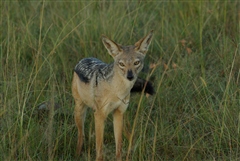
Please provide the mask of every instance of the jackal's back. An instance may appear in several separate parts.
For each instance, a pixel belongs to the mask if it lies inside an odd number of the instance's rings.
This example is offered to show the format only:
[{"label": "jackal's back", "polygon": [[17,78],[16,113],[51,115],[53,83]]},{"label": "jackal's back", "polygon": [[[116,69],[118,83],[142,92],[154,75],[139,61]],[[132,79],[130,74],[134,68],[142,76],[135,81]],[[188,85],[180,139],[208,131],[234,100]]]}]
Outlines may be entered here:
[{"label": "jackal's back", "polygon": [[74,70],[77,74],[81,81],[85,83],[89,83],[94,76],[95,76],[96,80],[96,84],[98,84],[98,82],[100,79],[104,79],[106,80],[112,77],[113,73],[113,64],[107,64],[103,62],[98,59],[94,58],[85,58],[81,60],[80,60],[78,64],[76,65]]}]

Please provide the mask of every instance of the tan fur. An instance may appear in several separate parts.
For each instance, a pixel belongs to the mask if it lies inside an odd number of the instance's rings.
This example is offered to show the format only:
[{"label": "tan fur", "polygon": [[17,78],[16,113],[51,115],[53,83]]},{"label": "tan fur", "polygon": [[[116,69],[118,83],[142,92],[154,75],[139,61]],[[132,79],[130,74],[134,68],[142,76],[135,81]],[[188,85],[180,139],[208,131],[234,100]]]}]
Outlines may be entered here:
[{"label": "tan fur", "polygon": [[[84,121],[86,113],[86,108],[90,107],[94,109],[95,126],[96,140],[96,160],[103,160],[103,146],[104,126],[104,122],[107,117],[109,113],[113,112],[114,132],[116,148],[116,157],[118,161],[122,160],[121,154],[122,142],[123,116],[123,114],[126,110],[128,106],[130,97],[130,91],[133,86],[140,69],[135,69],[137,65],[132,65],[136,58],[143,60],[149,44],[151,40],[152,36],[152,32],[135,44],[135,46],[127,47],[121,46],[104,36],[103,37],[103,42],[109,53],[114,59],[113,73],[115,73],[110,81],[103,80],[99,82],[97,86],[95,84],[97,78],[93,77],[90,82],[87,83],[80,80],[79,76],[74,72],[72,84],[72,94],[75,100],[75,108],[74,112],[76,125],[78,129],[77,154],[80,155],[83,143],[84,133]],[[128,70],[133,70],[134,80],[130,81],[126,78],[126,74]],[[120,67],[118,63],[121,60],[125,65]],[[140,64],[143,65],[139,68],[142,68],[144,64]]]}]

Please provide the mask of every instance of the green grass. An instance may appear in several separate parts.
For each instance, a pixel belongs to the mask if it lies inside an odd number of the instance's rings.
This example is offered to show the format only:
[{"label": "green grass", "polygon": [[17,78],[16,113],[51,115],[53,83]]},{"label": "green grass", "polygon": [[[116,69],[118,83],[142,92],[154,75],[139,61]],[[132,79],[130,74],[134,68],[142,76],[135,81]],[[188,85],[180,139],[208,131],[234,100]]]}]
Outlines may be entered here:
[{"label": "green grass", "polygon": [[[240,92],[239,88],[240,68],[240,50],[239,46],[240,38],[240,3],[236,1],[184,1],[177,0],[172,2],[160,1],[47,1],[30,1],[26,2],[16,1],[2,1],[0,5],[1,14],[0,25],[0,133],[0,160],[75,160],[75,149],[77,138],[77,131],[74,124],[73,113],[74,102],[71,93],[71,83],[73,68],[79,60],[85,57],[95,57],[107,62],[113,61],[101,43],[100,37],[103,33],[116,41],[125,45],[134,43],[152,29],[154,29],[154,38],[147,56],[145,66],[152,64],[158,64],[154,71],[149,70],[156,91],[155,95],[147,98],[139,94],[133,95],[128,109],[125,114],[124,124],[126,129],[124,133],[123,152],[124,161],[128,155],[129,160],[240,160]],[[80,160],[95,160],[95,137],[93,115],[89,110],[86,120],[84,152]],[[112,119],[110,115],[106,122],[104,151],[106,160],[114,160],[115,149],[112,123]],[[56,103],[60,108],[55,111],[50,109],[48,113],[40,114],[38,107],[45,102],[49,102],[50,108]],[[133,137],[129,140],[128,133],[132,133]]]}]

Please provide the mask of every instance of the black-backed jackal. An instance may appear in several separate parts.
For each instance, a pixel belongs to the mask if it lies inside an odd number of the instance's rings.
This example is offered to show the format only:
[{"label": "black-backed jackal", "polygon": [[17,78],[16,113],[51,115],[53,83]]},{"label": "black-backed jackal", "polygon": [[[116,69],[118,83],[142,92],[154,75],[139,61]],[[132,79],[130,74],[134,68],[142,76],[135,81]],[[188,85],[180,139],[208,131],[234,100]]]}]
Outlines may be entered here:
[{"label": "black-backed jackal", "polygon": [[153,95],[153,88],[150,83],[138,78],[138,74],[142,69],[144,65],[144,58],[147,52],[152,39],[153,31],[151,31],[148,35],[141,39],[133,45],[129,46],[123,46],[114,42],[105,36],[102,36],[102,41],[108,52],[113,58],[114,62],[110,64],[107,64],[95,58],[85,58],[79,61],[75,68],[72,83],[72,94],[75,100],[75,109],[74,111],[75,121],[78,131],[77,154],[80,155],[83,143],[84,135],[84,121],[87,107],[94,108],[96,143],[96,160],[103,160],[103,150],[104,122],[109,113],[113,112],[114,133],[116,148],[116,157],[118,161],[122,160],[121,154],[123,121],[123,114],[126,110],[128,106],[130,97],[130,91],[140,89],[140,92],[144,87],[145,82],[146,86],[145,92]]}]

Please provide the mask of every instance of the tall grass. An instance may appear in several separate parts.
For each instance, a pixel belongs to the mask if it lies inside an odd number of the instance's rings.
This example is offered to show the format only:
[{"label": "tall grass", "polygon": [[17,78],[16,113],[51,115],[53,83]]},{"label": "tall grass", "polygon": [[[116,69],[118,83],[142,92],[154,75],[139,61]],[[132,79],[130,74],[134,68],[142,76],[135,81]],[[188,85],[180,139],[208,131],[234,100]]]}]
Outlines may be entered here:
[{"label": "tall grass", "polygon": [[[1,46],[0,55],[0,128],[0,160],[74,160],[77,132],[73,119],[73,100],[71,96],[71,80],[74,66],[82,57],[96,57],[106,62],[113,61],[104,48],[100,40],[101,34],[105,34],[114,40],[125,45],[134,43],[150,30],[154,28],[154,39],[149,50],[145,66],[148,74],[141,74],[145,78],[149,76],[154,83],[156,94],[150,97],[137,94],[133,95],[128,109],[125,114],[123,152],[124,159],[133,160],[240,160],[240,154],[240,95],[239,91],[240,59],[239,45],[240,39],[240,3],[236,1],[182,1],[171,1],[173,2],[159,1],[53,1],[30,1],[26,2],[16,1],[1,1],[0,42]],[[86,119],[84,152],[80,160],[93,160],[95,156],[95,135],[92,111],[90,109]],[[110,115],[106,122],[105,135],[105,160],[113,160],[115,152],[112,122],[112,118]],[[49,109],[42,113],[39,107],[45,107]]]}]

